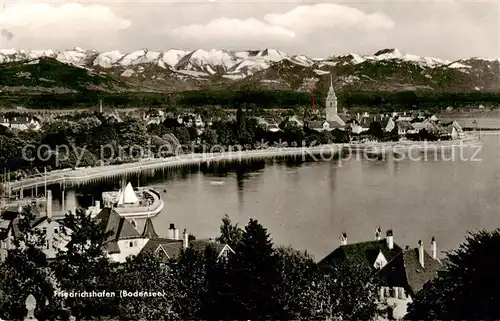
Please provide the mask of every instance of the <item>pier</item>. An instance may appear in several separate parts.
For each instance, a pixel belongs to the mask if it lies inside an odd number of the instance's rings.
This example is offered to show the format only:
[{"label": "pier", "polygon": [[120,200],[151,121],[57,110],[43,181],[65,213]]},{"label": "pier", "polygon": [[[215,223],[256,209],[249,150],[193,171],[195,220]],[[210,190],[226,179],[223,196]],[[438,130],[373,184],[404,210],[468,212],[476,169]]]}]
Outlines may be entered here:
[{"label": "pier", "polygon": [[113,209],[121,216],[127,218],[135,218],[139,219],[144,218],[153,217],[160,213],[164,206],[164,201],[160,197],[159,193],[152,189],[145,189],[141,191],[145,196],[151,200],[151,204],[146,206],[124,207],[117,206]]}]

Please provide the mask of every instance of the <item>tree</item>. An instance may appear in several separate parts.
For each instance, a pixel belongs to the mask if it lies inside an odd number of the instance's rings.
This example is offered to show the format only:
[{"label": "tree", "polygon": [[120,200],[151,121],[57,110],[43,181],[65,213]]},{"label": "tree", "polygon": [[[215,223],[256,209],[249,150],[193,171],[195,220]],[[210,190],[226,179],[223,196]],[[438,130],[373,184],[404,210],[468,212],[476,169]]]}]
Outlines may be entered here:
[{"label": "tree", "polygon": [[214,130],[210,128],[206,128],[203,134],[203,140],[209,145],[213,145],[217,144],[217,132]]},{"label": "tree", "polygon": [[243,111],[242,110],[240,106],[237,110],[236,118],[236,122],[237,130],[236,129],[238,139],[240,144],[243,144],[247,142],[249,137],[246,126],[245,116]]},{"label": "tree", "polygon": [[318,307],[316,303],[316,298],[317,294],[314,287],[314,278],[316,271],[316,265],[312,258],[306,253],[300,252],[289,247],[288,248],[280,247],[276,253],[278,261],[279,281],[276,286],[277,302],[279,309],[277,309],[273,319],[280,320],[310,320],[315,319]]},{"label": "tree", "polygon": [[235,248],[241,241],[243,234],[243,230],[238,227],[238,223],[233,225],[227,213],[222,219],[222,223],[220,227],[220,231],[221,235],[217,239],[217,241],[224,244],[228,244],[231,248]]},{"label": "tree", "polygon": [[229,260],[228,282],[230,291],[226,294],[226,306],[221,308],[223,313],[229,313],[224,317],[232,319],[242,319],[259,320],[272,318],[276,311],[277,306],[276,297],[276,286],[278,279],[278,267],[277,260],[270,237],[265,228],[255,220],[251,219],[245,229],[242,239],[235,250],[236,254],[231,256]]},{"label": "tree", "polygon": [[174,280],[176,296],[174,302],[173,311],[183,320],[191,320],[198,319],[202,308],[202,302],[201,300],[202,294],[205,290],[205,262],[204,253],[191,248],[183,250],[178,260],[170,262],[171,269],[170,272]]},{"label": "tree", "polygon": [[13,241],[14,249],[9,249],[5,261],[0,264],[0,273],[1,277],[0,288],[2,294],[0,300],[0,311],[2,311],[2,317],[11,320],[23,320],[25,316],[25,301],[29,294],[33,294],[38,303],[36,313],[39,318],[43,320],[49,319],[53,320],[60,317],[67,318],[68,314],[61,305],[62,299],[54,295],[54,286],[52,280],[48,262],[46,256],[41,249],[45,242],[45,235],[40,231],[34,228],[32,224],[35,220],[35,216],[34,209],[30,207],[25,207],[22,213],[19,217],[14,219],[13,224],[17,225],[18,230]]},{"label": "tree", "polygon": [[200,295],[201,305],[199,312],[199,319],[212,321],[213,320],[220,320],[225,314],[221,312],[220,308],[223,308],[227,305],[226,298],[228,294],[230,295],[231,290],[228,286],[227,277],[228,273],[226,261],[218,259],[218,254],[214,247],[210,246],[205,249],[205,283],[204,288]]},{"label": "tree", "polygon": [[500,228],[491,232],[483,231],[469,234],[457,250],[448,253],[445,267],[438,277],[427,284],[415,297],[408,310],[406,319],[411,320],[496,320],[500,319],[500,278],[498,272],[500,268]]},{"label": "tree", "polygon": [[367,133],[370,135],[374,136],[375,138],[380,139],[384,136],[384,132],[381,123],[377,121],[372,121],[374,122],[370,123],[369,129]]},{"label": "tree", "polygon": [[162,293],[165,295],[153,297],[135,297],[121,298],[118,302],[118,315],[121,320],[165,320],[178,319],[178,315],[173,312],[173,304],[176,293],[172,276],[162,259],[155,255],[150,253],[145,254],[141,253],[133,257],[128,257],[126,261],[117,272],[115,276],[118,289],[130,292],[145,290],[152,292]]},{"label": "tree", "polygon": [[[111,292],[116,288],[112,279],[114,266],[109,260],[108,256],[103,250],[109,237],[112,235],[113,231],[106,231],[104,223],[93,219],[82,210],[77,210],[75,214],[71,213],[67,214],[63,221],[63,234],[71,238],[64,251],[59,252],[52,266],[59,288],[68,292],[77,292],[106,291]],[[117,298],[69,297],[64,301],[76,318],[87,318],[115,315],[117,306],[116,302]]]},{"label": "tree", "polygon": [[188,128],[184,127],[177,127],[179,128],[175,128],[173,133],[180,143],[180,144],[185,145],[189,144],[190,140],[191,140],[190,135]]},{"label": "tree", "polygon": [[397,124],[390,133],[389,138],[392,141],[399,141],[400,137],[399,132]]},{"label": "tree", "polygon": [[314,285],[315,289],[313,292],[316,296],[315,300],[316,312],[316,318],[327,319],[350,320],[373,320],[378,312],[377,304],[378,294],[378,285],[376,280],[370,272],[364,266],[349,262],[340,262],[335,264],[320,267],[315,278]]}]

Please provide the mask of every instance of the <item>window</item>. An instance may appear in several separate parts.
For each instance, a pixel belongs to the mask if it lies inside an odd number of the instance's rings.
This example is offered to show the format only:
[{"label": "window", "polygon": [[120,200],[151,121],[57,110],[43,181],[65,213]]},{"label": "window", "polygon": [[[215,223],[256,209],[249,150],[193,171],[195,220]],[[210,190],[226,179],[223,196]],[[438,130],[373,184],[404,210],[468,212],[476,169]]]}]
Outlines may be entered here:
[{"label": "window", "polygon": [[134,242],[134,246],[138,246],[138,243],[136,239]]},{"label": "window", "polygon": [[134,245],[134,243],[133,242],[129,242],[129,247],[133,247]]},{"label": "window", "polygon": [[54,234],[58,234],[59,232],[57,228],[54,228]]}]

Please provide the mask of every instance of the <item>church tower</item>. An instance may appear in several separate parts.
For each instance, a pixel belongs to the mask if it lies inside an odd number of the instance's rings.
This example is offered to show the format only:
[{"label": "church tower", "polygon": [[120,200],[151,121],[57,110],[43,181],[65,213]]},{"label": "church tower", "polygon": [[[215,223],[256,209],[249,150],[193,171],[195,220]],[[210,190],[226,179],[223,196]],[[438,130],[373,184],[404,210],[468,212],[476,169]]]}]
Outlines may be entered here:
[{"label": "church tower", "polygon": [[326,118],[327,121],[335,121],[338,119],[337,112],[337,98],[333,88],[332,77],[330,74],[330,81],[331,81],[327,97],[326,98],[326,106],[325,110]]}]

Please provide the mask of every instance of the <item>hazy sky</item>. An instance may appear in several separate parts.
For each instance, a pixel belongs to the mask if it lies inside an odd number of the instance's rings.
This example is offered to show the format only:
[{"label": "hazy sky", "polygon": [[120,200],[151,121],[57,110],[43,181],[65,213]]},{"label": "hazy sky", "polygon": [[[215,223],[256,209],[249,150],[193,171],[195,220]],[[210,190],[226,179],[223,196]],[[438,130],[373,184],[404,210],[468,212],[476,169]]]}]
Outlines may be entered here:
[{"label": "hazy sky", "polygon": [[234,50],[247,49],[276,48],[289,54],[303,54],[314,57],[322,57],[344,53],[372,54],[380,49],[397,47],[403,52],[449,59],[473,56],[500,57],[500,2],[460,1],[366,1],[362,2],[264,1],[225,1],[219,0],[193,1],[150,1],[140,0],[120,1],[114,0],[106,2],[89,0],[82,2],[57,1],[19,1],[7,2],[0,16],[2,44],[1,48],[34,49],[69,49],[76,46],[102,51],[117,50],[125,52],[145,48],[153,50],[213,48]]}]

